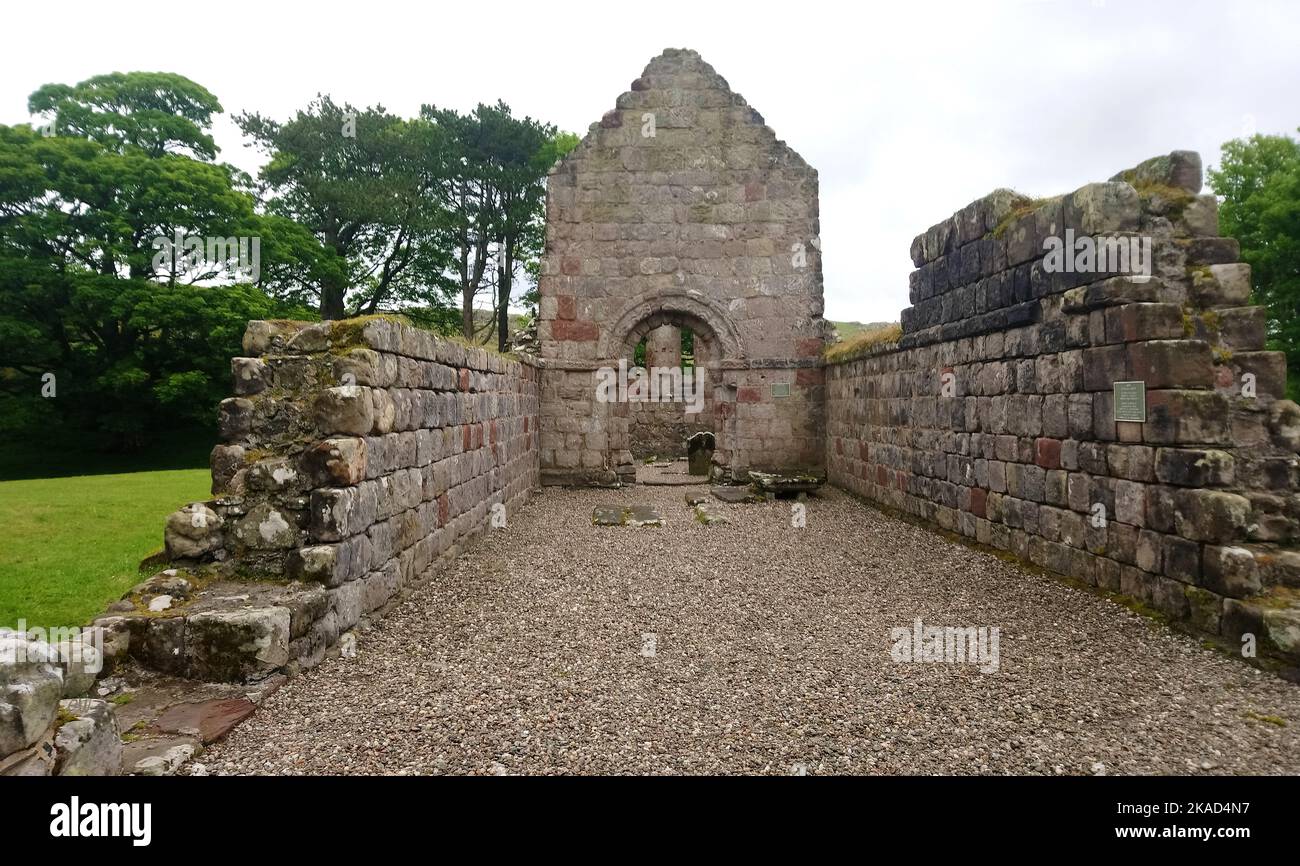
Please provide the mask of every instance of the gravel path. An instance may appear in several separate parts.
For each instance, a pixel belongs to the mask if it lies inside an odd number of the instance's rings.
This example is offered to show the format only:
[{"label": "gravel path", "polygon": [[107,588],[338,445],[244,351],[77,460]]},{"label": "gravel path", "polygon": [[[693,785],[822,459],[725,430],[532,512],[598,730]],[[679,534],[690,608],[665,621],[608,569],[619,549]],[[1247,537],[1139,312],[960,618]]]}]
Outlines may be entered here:
[{"label": "gravel path", "polygon": [[[360,636],[355,659],[336,658],[289,682],[226,740],[199,758],[212,773],[773,773],[1014,773],[1019,774],[1300,773],[1300,688],[1231,660],[1122,607],[888,517],[832,489],[807,503],[806,528],[793,528],[790,502],[717,506],[731,523],[706,527],[694,521],[680,488],[641,486],[614,491],[548,489],[450,569]],[[999,670],[985,674],[968,665],[893,662],[890,628],[911,626],[917,616],[932,625],[1000,627]],[[663,528],[591,527],[592,506],[617,502],[658,504],[670,522]]]}]

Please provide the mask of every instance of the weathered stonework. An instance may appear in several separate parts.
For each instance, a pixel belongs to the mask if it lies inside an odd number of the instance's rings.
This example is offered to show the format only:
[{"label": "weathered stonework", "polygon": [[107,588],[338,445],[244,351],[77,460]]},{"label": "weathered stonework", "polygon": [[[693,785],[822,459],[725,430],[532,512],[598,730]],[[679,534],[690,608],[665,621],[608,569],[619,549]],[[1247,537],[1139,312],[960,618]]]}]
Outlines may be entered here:
[{"label": "weathered stonework", "polygon": [[[816,172],[766,127],[761,116],[693,51],[670,49],[653,60],[579,146],[552,171],[548,186],[546,247],[540,284],[539,335],[543,362],[541,473],[547,483],[614,483],[634,477],[630,430],[638,422],[683,433],[712,428],[719,439],[714,461],[719,475],[743,477],[750,468],[819,473],[823,467],[823,383],[820,359],[824,334]],[[708,414],[703,420],[658,406],[597,402],[595,370],[632,358],[637,342],[665,326],[689,327],[695,334],[697,363],[706,370]],[[674,434],[653,433],[661,441]]]},{"label": "weathered stonework", "polygon": [[[832,483],[1050,569],[1138,599],[1178,621],[1236,642],[1251,633],[1270,649],[1298,660],[1295,589],[1300,586],[1300,468],[1295,431],[1300,408],[1285,399],[1285,365],[1282,353],[1265,351],[1261,311],[1249,305],[1249,266],[1239,262],[1236,240],[1218,236],[1215,198],[1201,193],[1201,162],[1195,153],[1176,152],[1060,198],[1034,204],[1003,189],[971,204],[913,241],[912,306],[903,311],[900,342],[827,369],[828,465]],[[1150,280],[1117,273],[1050,272],[1044,266],[1044,242],[1069,230],[1098,239],[1151,237],[1154,263]],[[1113,382],[1146,382],[1147,422],[1114,421]]]},{"label": "weathered stonework", "polygon": [[495,505],[513,512],[538,484],[538,371],[533,361],[509,359],[383,318],[324,323],[251,322],[244,340],[249,357],[232,361],[237,396],[222,402],[220,427],[224,441],[212,451],[213,501],[188,505],[167,520],[166,548],[176,567],[136,587],[102,622],[127,636],[130,657],[154,670],[210,681],[257,681],[279,670],[311,667],[361,618],[386,606],[403,587],[419,580],[488,526]]}]

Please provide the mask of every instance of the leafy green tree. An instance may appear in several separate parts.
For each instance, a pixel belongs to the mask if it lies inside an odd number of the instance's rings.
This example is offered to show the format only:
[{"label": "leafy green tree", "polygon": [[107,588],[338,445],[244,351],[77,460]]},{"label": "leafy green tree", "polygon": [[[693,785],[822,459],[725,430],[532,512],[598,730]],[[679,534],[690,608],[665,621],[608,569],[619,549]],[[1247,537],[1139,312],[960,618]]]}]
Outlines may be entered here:
[{"label": "leafy green tree", "polygon": [[1300,383],[1300,142],[1287,136],[1254,135],[1248,139],[1236,139],[1223,144],[1221,166],[1208,172],[1212,189],[1224,199],[1220,209],[1221,231],[1239,240],[1243,259],[1251,265],[1255,301],[1268,309],[1271,347],[1287,353],[1289,390],[1294,396]]},{"label": "leafy green tree", "polygon": [[[260,174],[269,212],[305,228],[325,251],[310,267],[310,280],[294,283],[286,296],[295,300],[314,293],[322,318],[337,319],[404,304],[445,305],[447,283],[443,275],[450,263],[444,248],[433,239],[445,226],[445,190],[451,149],[435,125],[396,117],[379,106],[359,110],[323,95],[285,123],[248,113],[237,116],[235,121],[271,158]],[[285,283],[275,282],[270,289],[283,289]]]},{"label": "leafy green tree", "polygon": [[[229,390],[229,356],[237,353],[245,321],[279,313],[284,308],[206,259],[196,267],[181,266],[164,242],[180,234],[200,238],[257,237],[264,225],[238,171],[211,161],[216,152],[208,129],[220,106],[213,94],[186,78],[160,73],[114,73],[71,85],[46,85],[32,95],[28,108],[47,119],[39,128],[0,125],[0,402],[0,414],[9,428],[40,423],[105,432],[117,447],[140,446],[148,432],[190,422],[211,422],[215,405]],[[163,271],[156,268],[161,253],[168,262]]]},{"label": "leafy green tree", "polygon": [[453,250],[453,280],[461,296],[462,332],[467,339],[477,339],[479,329],[474,317],[476,299],[485,289],[492,292],[493,319],[488,334],[495,330],[499,351],[509,348],[509,308],[518,271],[538,259],[544,239],[545,179],[550,168],[579,142],[576,136],[528,117],[515,118],[508,105],[500,101],[492,106],[481,104],[464,116],[452,110],[425,106],[421,116],[446,131],[456,148],[458,170],[449,183],[451,222],[446,235]]}]

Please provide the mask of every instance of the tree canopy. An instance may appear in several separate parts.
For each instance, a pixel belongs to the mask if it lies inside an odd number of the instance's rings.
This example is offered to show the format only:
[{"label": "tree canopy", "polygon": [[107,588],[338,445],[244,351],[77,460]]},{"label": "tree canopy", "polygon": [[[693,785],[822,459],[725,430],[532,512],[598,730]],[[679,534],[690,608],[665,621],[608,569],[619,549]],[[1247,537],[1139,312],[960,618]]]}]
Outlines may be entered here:
[{"label": "tree canopy", "polygon": [[177,75],[131,73],[97,77],[75,86],[46,85],[31,96],[30,110],[50,116],[44,127],[0,126],[0,392],[6,426],[54,423],[109,433],[116,445],[137,445],[151,426],[210,420],[215,404],[226,390],[231,349],[238,346],[242,318],[271,315],[279,308],[252,285],[211,285],[225,273],[222,267],[156,269],[157,240],[183,236],[234,238],[262,233],[254,202],[234,168],[212,162],[211,117],[222,108],[208,91]]},{"label": "tree canopy", "polygon": [[536,297],[519,291],[518,273],[534,277],[541,248],[545,177],[550,168],[578,139],[532,118],[515,118],[506,104],[480,105],[465,115],[427,105],[414,119],[396,116],[379,105],[359,109],[321,94],[285,121],[245,111],[235,121],[268,159],[256,180],[219,160],[211,124],[224,110],[214,93],[181,75],[161,72],[127,72],[96,76],[76,84],[47,83],[32,94],[27,105],[37,122],[0,127],[0,426],[13,431],[47,425],[106,433],[118,447],[138,447],[151,435],[185,423],[210,424],[229,387],[229,363],[248,319],[285,316],[339,318],[382,311],[403,313],[419,324],[507,348],[509,306]]},{"label": "tree canopy", "polygon": [[1255,135],[1247,139],[1235,139],[1223,144],[1221,165],[1208,171],[1211,187],[1223,200],[1220,211],[1222,233],[1239,239],[1243,259],[1251,265],[1254,301],[1268,309],[1270,345],[1288,354],[1288,378],[1293,396],[1300,381],[1300,142],[1288,136]]}]

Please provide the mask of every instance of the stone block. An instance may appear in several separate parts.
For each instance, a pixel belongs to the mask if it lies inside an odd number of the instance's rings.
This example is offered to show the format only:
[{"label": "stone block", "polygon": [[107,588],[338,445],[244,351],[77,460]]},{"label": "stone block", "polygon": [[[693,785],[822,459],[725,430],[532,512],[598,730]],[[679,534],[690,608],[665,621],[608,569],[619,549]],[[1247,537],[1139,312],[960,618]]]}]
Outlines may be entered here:
[{"label": "stone block", "polygon": [[113,776],[121,774],[123,747],[117,722],[111,705],[103,700],[78,698],[61,701],[59,707],[64,720],[55,734],[56,762],[56,774],[62,776]]},{"label": "stone block", "polygon": [[1163,573],[1169,577],[1186,584],[1198,584],[1201,572],[1200,558],[1201,546],[1194,541],[1176,536],[1166,535],[1161,537],[1161,560]]},{"label": "stone block", "polygon": [[1203,487],[1228,486],[1233,483],[1235,462],[1231,454],[1226,451],[1213,449],[1191,449],[1161,448],[1156,450],[1155,471],[1157,479],[1163,483],[1188,487]]},{"label": "stone block", "polygon": [[1207,545],[1203,551],[1203,565],[1201,585],[1219,595],[1237,598],[1244,598],[1258,593],[1262,590],[1259,569],[1252,551],[1242,547],[1226,547]]},{"label": "stone block", "polygon": [[1192,283],[1188,298],[1194,305],[1202,308],[1221,307],[1238,307],[1248,304],[1252,290],[1250,264],[1236,262],[1232,263],[1211,265],[1191,271]]},{"label": "stone block", "polygon": [[1124,346],[1108,346],[1086,349],[1083,353],[1084,388],[1089,391],[1110,391],[1115,381],[1126,381],[1130,379],[1129,354]]},{"label": "stone block", "polygon": [[1243,496],[1223,491],[1200,489],[1180,489],[1175,495],[1176,504],[1174,516],[1176,532],[1183,537],[1199,541],[1222,543],[1243,537],[1251,511],[1250,501]]},{"label": "stone block", "polygon": [[169,559],[201,559],[220,549],[223,543],[223,519],[204,503],[192,503],[168,516],[164,533],[165,549]]},{"label": "stone block", "polygon": [[359,436],[368,435],[374,426],[374,409],[370,395],[371,389],[359,386],[342,386],[323,390],[316,399],[314,406],[314,415],[317,428],[324,434],[341,434]]},{"label": "stone block", "polygon": [[1228,400],[1222,395],[1214,392],[1187,390],[1147,391],[1148,420],[1143,431],[1145,443],[1160,445],[1227,445],[1232,441]]},{"label": "stone block", "polygon": [[1104,309],[1106,342],[1110,343],[1129,342],[1144,340],[1166,340],[1179,339],[1184,336],[1183,316],[1181,306],[1173,303],[1137,303]]},{"label": "stone block", "polygon": [[1140,218],[1140,204],[1138,194],[1129,184],[1121,182],[1104,182],[1089,184],[1066,196],[1063,201],[1064,222],[1066,227],[1074,229],[1079,235],[1093,235],[1137,230]]},{"label": "stone block", "polygon": [[1129,182],[1137,186],[1163,186],[1183,190],[1190,193],[1199,193],[1202,185],[1202,165],[1200,155],[1194,151],[1181,150],[1146,160],[1132,169],[1117,174],[1112,180]]},{"label": "stone block", "polygon": [[317,443],[307,450],[303,458],[304,467],[315,486],[344,487],[358,484],[366,479],[368,454],[366,440],[359,438],[331,438]]},{"label": "stone block", "polygon": [[1128,372],[1131,379],[1145,381],[1147,389],[1208,388],[1214,384],[1214,363],[1209,344],[1198,340],[1151,340],[1127,344],[1128,354]]},{"label": "stone block", "polygon": [[54,721],[64,689],[64,678],[56,649],[45,642],[29,640],[26,635],[6,630],[0,632],[0,758],[35,744]]},{"label": "stone block", "polygon": [[273,606],[264,608],[202,612],[190,615],[186,620],[184,650],[188,663],[188,675],[193,678],[217,682],[242,682],[263,677],[287,663],[291,623],[290,610],[284,607]]},{"label": "stone block", "polygon": [[272,375],[270,367],[261,358],[232,358],[231,365],[234,393],[239,396],[249,396],[258,394],[265,390],[272,385]]}]

